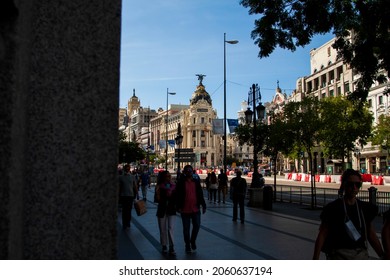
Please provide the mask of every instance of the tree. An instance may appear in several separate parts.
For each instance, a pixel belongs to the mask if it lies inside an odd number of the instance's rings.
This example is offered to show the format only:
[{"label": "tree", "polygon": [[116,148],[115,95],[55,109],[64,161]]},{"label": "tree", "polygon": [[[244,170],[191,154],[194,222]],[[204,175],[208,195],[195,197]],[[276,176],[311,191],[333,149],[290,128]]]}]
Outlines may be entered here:
[{"label": "tree", "polygon": [[[314,35],[333,32],[337,39],[333,46],[338,52],[338,56],[360,74],[356,88],[351,97],[358,100],[365,101],[369,90],[374,82],[384,83],[387,79],[381,71],[385,70],[388,74],[390,70],[390,38],[389,34],[390,26],[390,6],[387,0],[377,0],[373,1],[361,0],[348,1],[344,0],[308,0],[304,1],[294,0],[241,0],[240,4],[249,9],[249,14],[260,14],[262,18],[255,20],[255,27],[251,35],[260,50],[259,57],[267,57],[274,51],[277,46],[293,51],[298,47],[306,46],[310,43]],[[386,87],[385,94],[389,93],[390,89]]]},{"label": "tree", "polygon": [[[385,152],[386,152],[387,156],[386,164],[389,165],[390,141],[390,116],[386,115],[380,115],[379,118],[378,123],[375,128],[374,127],[373,134],[371,140],[373,145],[379,145],[381,150]],[[387,168],[386,173],[390,172]]]},{"label": "tree", "polygon": [[141,160],[145,158],[145,152],[142,148],[141,149],[137,143],[133,142],[126,141],[126,136],[124,132],[123,131],[119,131],[118,138],[118,150],[119,148],[118,155],[118,162],[127,163],[135,162]]},{"label": "tree", "polygon": [[284,119],[282,113],[276,114],[272,112],[270,116],[271,122],[267,127],[267,131],[265,139],[265,147],[263,152],[265,156],[269,156],[273,164],[274,182],[274,200],[276,200],[276,164],[278,157],[281,153],[287,155],[291,150],[293,146],[293,132]]},{"label": "tree", "polygon": [[349,100],[344,97],[334,97],[321,100],[320,111],[320,115],[324,126],[320,133],[321,143],[325,150],[325,154],[337,158],[341,158],[344,163],[344,158],[349,156],[350,152],[354,150],[356,145],[356,141],[358,141],[360,146],[365,145],[369,136],[371,135],[372,123],[373,117],[367,106],[352,100]]},{"label": "tree", "polygon": [[320,117],[320,104],[319,100],[313,97],[306,97],[300,102],[291,102],[286,104],[284,110],[284,119],[286,119],[288,125],[291,129],[293,133],[293,138],[296,146],[305,148],[303,149],[308,153],[311,176],[311,193],[312,197],[311,204],[312,209],[316,207],[315,175],[313,165],[313,148],[319,144],[320,137],[319,136],[323,126]]}]

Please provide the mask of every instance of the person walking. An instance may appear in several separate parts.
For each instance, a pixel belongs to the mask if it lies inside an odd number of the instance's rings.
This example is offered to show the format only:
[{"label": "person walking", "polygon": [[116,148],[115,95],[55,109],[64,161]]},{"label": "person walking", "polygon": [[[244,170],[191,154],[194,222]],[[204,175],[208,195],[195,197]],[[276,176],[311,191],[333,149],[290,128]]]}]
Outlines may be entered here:
[{"label": "person walking", "polygon": [[216,200],[218,188],[218,184],[217,177],[214,171],[212,173],[211,171],[210,178],[209,186],[210,192],[210,198],[211,196],[210,202],[214,201],[214,204],[216,204]]},{"label": "person walking", "polygon": [[379,257],[383,257],[383,250],[372,223],[378,211],[376,206],[367,202],[364,202],[356,198],[362,185],[362,178],[358,171],[351,169],[347,169],[342,173],[340,190],[343,190],[343,197],[337,199],[325,206],[321,214],[321,223],[318,235],[316,239],[313,255],[313,259],[319,259],[321,250],[325,253],[327,259],[336,260],[358,259],[363,260],[369,258],[366,241],[368,241]]},{"label": "person walking", "polygon": [[[160,242],[162,246],[162,253],[164,254],[169,253],[169,255],[175,256],[176,254],[174,247],[174,226],[176,218],[176,185],[172,182],[171,175],[167,170],[160,172],[157,183],[155,191],[155,202],[158,203],[156,216],[157,216],[160,235]],[[169,245],[169,251],[167,250]]]},{"label": "person walking", "polygon": [[119,184],[120,202],[122,206],[122,226],[125,231],[130,228],[131,217],[131,213],[134,200],[135,197],[138,192],[137,187],[136,181],[134,177],[130,171],[130,165],[126,164],[124,167],[124,171],[123,175],[119,176]]},{"label": "person walking", "polygon": [[220,173],[218,175],[218,203],[220,203],[222,197],[222,201],[224,205],[225,203],[225,199],[227,191],[228,185],[228,178],[226,174],[223,169],[220,169]]},{"label": "person walking", "polygon": [[[193,169],[191,165],[186,165],[183,170],[183,175],[178,182],[176,189],[177,200],[176,204],[177,210],[181,216],[183,227],[183,233],[185,244],[185,249],[187,253],[190,253],[197,250],[196,240],[200,228],[201,220],[201,215],[200,208],[202,207],[203,215],[206,211],[206,204],[204,200],[203,193],[201,186],[199,181],[193,179]],[[190,231],[191,221],[192,223],[192,231],[190,235]]]},{"label": "person walking", "polygon": [[231,180],[230,187],[230,196],[233,201],[233,222],[237,222],[238,210],[238,205],[240,209],[240,220],[242,224],[244,223],[245,219],[245,212],[244,203],[246,192],[247,187],[247,183],[245,179],[241,177],[243,173],[239,170],[237,170],[236,173],[236,177],[235,177]]},{"label": "person walking", "polygon": [[150,189],[150,174],[148,170],[144,170],[140,177],[141,189],[144,202],[145,201],[147,200],[147,191],[149,187]]},{"label": "person walking", "polygon": [[208,172],[206,177],[205,179],[205,183],[208,196],[206,197],[208,197],[208,201],[212,202],[211,201],[211,197],[210,182],[210,178],[211,174],[212,173]]}]

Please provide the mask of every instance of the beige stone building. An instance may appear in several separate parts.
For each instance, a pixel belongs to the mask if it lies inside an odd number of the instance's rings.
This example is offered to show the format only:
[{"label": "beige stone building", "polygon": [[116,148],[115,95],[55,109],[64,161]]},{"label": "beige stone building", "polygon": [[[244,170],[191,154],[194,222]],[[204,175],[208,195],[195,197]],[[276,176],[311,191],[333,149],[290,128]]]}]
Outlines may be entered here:
[{"label": "beige stone building", "polygon": [[[183,149],[192,149],[195,156],[193,161],[186,161],[181,163],[181,167],[187,164],[191,164],[197,168],[209,166],[221,166],[223,162],[223,156],[222,135],[214,134],[212,124],[213,120],[217,118],[217,111],[213,108],[211,98],[201,80],[192,94],[189,105],[184,105],[170,104],[166,110],[159,108],[157,111],[149,109],[142,108],[140,100],[136,96],[134,92],[128,103],[129,126],[126,130],[129,139],[139,143],[143,146],[147,143],[154,147],[154,151],[159,158],[167,159],[168,168],[172,169],[177,167],[177,163],[175,160],[175,148],[178,148],[174,143],[177,133],[179,122],[181,125],[183,140],[181,147]],[[233,150],[231,145],[227,150],[227,155],[233,155]],[[165,163],[159,166],[164,167]]]},{"label": "beige stone building", "polygon": [[[347,95],[355,89],[355,83],[359,76],[346,64],[341,60],[337,60],[337,52],[332,46],[335,40],[333,39],[318,48],[311,50],[310,55],[310,65],[311,73],[307,76],[298,79],[296,89],[288,98],[287,102],[300,101],[306,96],[314,96],[320,99],[336,96]],[[368,143],[368,145],[361,147],[356,146],[355,151],[351,154],[352,162],[352,167],[356,169],[362,169],[369,173],[383,172],[386,167],[386,155],[379,148]],[[382,114],[388,114],[389,101],[388,97],[383,95],[384,88],[390,83],[384,84],[374,84],[370,90],[367,100],[374,117],[374,124],[378,122],[378,117]],[[319,172],[325,172],[325,168],[327,160],[321,152],[318,152],[317,166],[321,166]],[[285,162],[286,167],[289,168],[293,165],[297,166],[297,161],[293,164]],[[305,166],[305,161],[302,159],[302,166]]]}]

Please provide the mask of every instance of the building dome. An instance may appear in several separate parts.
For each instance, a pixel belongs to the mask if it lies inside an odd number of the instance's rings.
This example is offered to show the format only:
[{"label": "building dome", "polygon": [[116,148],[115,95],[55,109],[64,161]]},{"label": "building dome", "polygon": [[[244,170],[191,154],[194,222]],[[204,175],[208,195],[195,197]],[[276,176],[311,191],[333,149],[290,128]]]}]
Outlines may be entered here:
[{"label": "building dome", "polygon": [[200,82],[195,91],[192,95],[192,97],[190,101],[190,105],[194,105],[198,103],[198,101],[203,100],[204,100],[208,102],[210,106],[212,106],[212,102],[211,98],[209,94],[205,89],[204,85],[201,83]]}]

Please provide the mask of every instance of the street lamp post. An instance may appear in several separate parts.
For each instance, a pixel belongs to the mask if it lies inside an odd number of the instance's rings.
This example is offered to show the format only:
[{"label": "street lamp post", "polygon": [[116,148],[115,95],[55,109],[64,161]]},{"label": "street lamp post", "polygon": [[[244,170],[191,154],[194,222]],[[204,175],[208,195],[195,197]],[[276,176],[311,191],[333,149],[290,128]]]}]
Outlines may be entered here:
[{"label": "street lamp post", "polygon": [[[123,125],[122,123],[123,130],[126,136],[126,140],[128,139],[127,143],[128,142],[130,142],[128,132],[127,134],[127,129],[129,126],[129,117],[127,113],[127,106],[126,109],[125,115],[123,119]],[[123,156],[123,168],[125,163],[126,158],[126,154],[124,151]]]},{"label": "street lamp post", "polygon": [[177,180],[179,179],[180,169],[180,146],[182,143],[183,139],[183,135],[181,133],[181,124],[179,123],[178,122],[177,135],[175,139],[176,144],[178,148],[177,157]]},{"label": "street lamp post", "polygon": [[[254,173],[253,171],[251,187],[259,186],[260,183],[258,169],[258,161],[257,157],[258,149],[257,137],[256,112],[259,120],[263,120],[265,113],[265,108],[261,102],[261,96],[260,89],[257,84],[253,84],[251,89],[248,93],[248,106],[253,105],[253,111],[248,107],[247,111],[245,112],[245,116],[247,124],[250,124],[252,121],[252,115],[253,117],[253,153],[254,151],[253,159]],[[257,100],[260,104],[256,106]]]},{"label": "street lamp post", "polygon": [[226,123],[227,119],[226,121],[226,43],[231,44],[236,44],[240,41],[234,40],[226,40],[226,33],[224,33],[224,125],[223,123],[224,131],[224,144],[223,159],[224,171],[226,175],[227,169],[226,156],[227,142]]},{"label": "street lamp post", "polygon": [[167,89],[166,107],[166,124],[165,122],[166,130],[166,135],[165,155],[165,170],[168,170],[167,166],[168,156],[168,99],[169,95],[174,95],[177,93],[173,92],[169,92],[168,87]]}]

